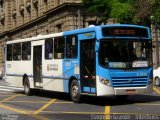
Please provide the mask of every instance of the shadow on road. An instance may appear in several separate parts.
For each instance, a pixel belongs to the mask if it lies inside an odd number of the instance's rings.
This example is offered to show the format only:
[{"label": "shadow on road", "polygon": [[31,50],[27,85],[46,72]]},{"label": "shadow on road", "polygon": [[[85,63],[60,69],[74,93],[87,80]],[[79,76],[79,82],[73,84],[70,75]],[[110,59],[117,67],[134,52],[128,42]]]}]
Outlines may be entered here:
[{"label": "shadow on road", "polygon": [[102,106],[111,105],[109,106],[125,105],[139,103],[148,103],[148,104],[152,102],[156,102],[160,101],[160,96],[144,95],[132,95],[134,96],[130,96],[126,99],[120,99],[113,96],[114,97],[88,97],[87,95],[85,99],[87,99],[83,101],[88,104],[92,104]]},{"label": "shadow on road", "polygon": [[[79,104],[89,104],[101,106],[111,105],[109,106],[123,105],[139,103],[145,103],[156,102],[160,101],[160,96],[148,95],[131,95],[133,96],[128,96],[128,98],[126,99],[119,99],[113,96],[107,97],[103,97],[87,96],[83,96],[83,101]],[[46,91],[36,90],[32,96],[36,96],[49,98],[67,101],[68,101],[72,102],[71,101],[69,94],[65,93],[58,92]],[[15,92],[18,93],[25,94],[22,91],[20,92]]]}]

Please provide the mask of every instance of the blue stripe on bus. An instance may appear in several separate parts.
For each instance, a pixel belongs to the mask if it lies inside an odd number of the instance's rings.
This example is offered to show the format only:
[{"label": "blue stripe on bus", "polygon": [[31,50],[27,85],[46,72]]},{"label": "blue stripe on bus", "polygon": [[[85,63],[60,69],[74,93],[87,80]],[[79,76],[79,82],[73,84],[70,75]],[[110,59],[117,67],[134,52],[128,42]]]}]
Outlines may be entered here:
[{"label": "blue stripe on bus", "polygon": [[[42,78],[55,79],[70,80],[69,79],[69,78],[60,77],[56,76],[55,77],[53,76],[43,76]],[[19,74],[5,74],[8,76],[23,77],[25,75]],[[33,77],[33,75],[26,75],[29,77]]]},{"label": "blue stripe on bus", "polygon": [[[25,75],[23,74],[6,74],[6,76],[12,76],[19,77],[23,77]],[[33,77],[33,75],[26,75],[29,77]]]},{"label": "blue stripe on bus", "polygon": [[69,78],[64,77],[52,76],[43,76],[43,78],[52,79],[58,79],[69,80]]}]

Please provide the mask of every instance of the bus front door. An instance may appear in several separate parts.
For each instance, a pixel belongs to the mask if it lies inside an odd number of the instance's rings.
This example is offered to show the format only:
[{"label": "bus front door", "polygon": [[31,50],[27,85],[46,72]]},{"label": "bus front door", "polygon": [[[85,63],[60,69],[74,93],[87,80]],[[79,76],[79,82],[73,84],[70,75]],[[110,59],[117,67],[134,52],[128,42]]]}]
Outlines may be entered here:
[{"label": "bus front door", "polygon": [[42,45],[38,45],[40,46],[34,46],[33,49],[33,72],[34,86],[37,87],[42,87]]},{"label": "bus front door", "polygon": [[80,43],[80,75],[81,85],[81,89],[82,93],[94,93],[92,94],[96,93],[96,60],[95,45],[95,41],[94,39],[92,40],[82,40]]}]

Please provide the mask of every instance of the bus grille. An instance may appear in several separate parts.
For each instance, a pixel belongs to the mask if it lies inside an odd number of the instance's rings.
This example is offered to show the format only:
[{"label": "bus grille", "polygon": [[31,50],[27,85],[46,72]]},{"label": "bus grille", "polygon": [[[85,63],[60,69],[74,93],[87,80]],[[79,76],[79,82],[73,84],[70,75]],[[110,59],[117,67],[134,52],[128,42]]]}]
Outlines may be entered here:
[{"label": "bus grille", "polygon": [[149,78],[145,77],[133,77],[129,78],[125,77],[113,77],[112,79],[113,87],[142,87],[147,85],[147,79]]}]

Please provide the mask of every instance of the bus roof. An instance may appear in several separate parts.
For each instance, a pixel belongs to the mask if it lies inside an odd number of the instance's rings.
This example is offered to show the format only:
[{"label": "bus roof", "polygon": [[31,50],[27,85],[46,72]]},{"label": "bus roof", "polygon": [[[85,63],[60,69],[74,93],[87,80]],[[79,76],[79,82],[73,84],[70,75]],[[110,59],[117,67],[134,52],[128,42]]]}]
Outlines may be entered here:
[{"label": "bus roof", "polygon": [[107,25],[93,26],[80,29],[73,30],[64,32],[64,36],[65,35],[73,34],[74,32],[74,34],[83,33],[91,31],[95,31],[104,27],[131,27],[142,28],[150,30],[148,29],[150,28],[143,26],[131,24],[107,24]]},{"label": "bus roof", "polygon": [[45,35],[38,35],[34,37],[29,38],[19,39],[11,41],[7,41],[6,44],[10,44],[14,43],[23,42],[32,41],[41,40],[45,39],[50,38],[58,37],[63,35],[63,32],[59,33],[57,33]]},{"label": "bus roof", "polygon": [[45,35],[39,35],[34,37],[22,39],[19,39],[11,41],[6,42],[6,44],[9,44],[21,42],[33,41],[46,39],[48,38],[52,38],[62,36],[74,34],[83,33],[91,32],[96,31],[104,27],[130,27],[143,28],[148,30],[149,32],[149,27],[142,26],[138,25],[130,24],[109,24],[107,25],[93,26],[79,29],[67,31],[62,32],[58,33],[56,33]]}]

